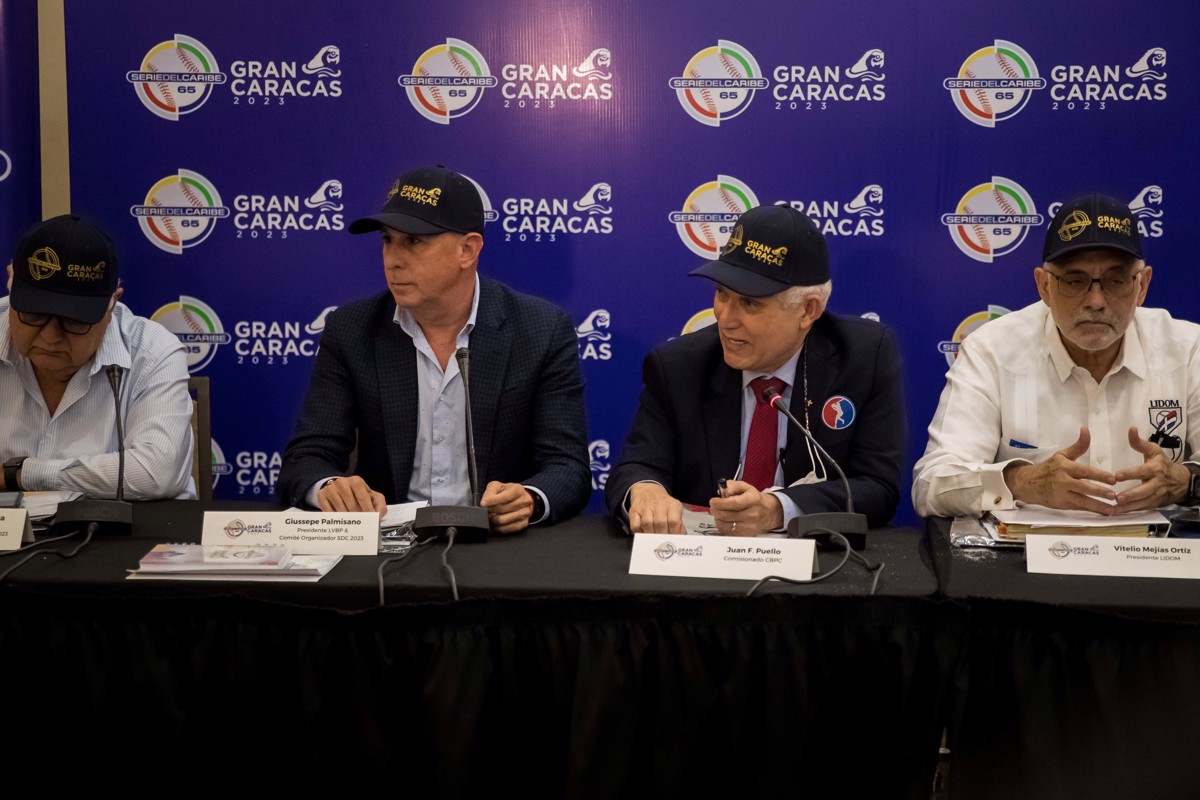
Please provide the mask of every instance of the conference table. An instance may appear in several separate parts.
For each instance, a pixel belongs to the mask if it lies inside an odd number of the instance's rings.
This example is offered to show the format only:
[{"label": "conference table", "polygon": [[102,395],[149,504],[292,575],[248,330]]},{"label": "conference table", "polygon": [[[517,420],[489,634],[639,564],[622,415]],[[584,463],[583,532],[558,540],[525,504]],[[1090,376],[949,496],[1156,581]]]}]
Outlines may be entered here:
[{"label": "conference table", "polygon": [[[348,556],[317,583],[130,581],[125,575],[156,542],[199,542],[204,510],[270,510],[269,504],[171,501],[136,504],[133,535],[96,538],[73,557],[38,555],[0,582],[0,673],[10,678],[0,715],[23,743],[19,762],[25,770],[46,769],[60,781],[125,787],[163,781],[239,786],[226,765],[249,766],[253,786],[345,789],[361,781],[439,798],[502,792],[531,797],[928,797],[944,722],[948,718],[966,614],[942,598],[921,532],[903,528],[871,531],[864,555],[885,564],[875,595],[867,572],[852,562],[826,580],[804,586],[769,582],[747,597],[752,581],[630,575],[631,541],[606,518],[591,515],[479,544],[456,544],[446,555],[460,598],[455,600],[439,543],[385,566],[382,603],[376,574],[388,556]],[[841,556],[823,552],[820,569],[829,570]],[[0,558],[1,571],[23,555]],[[70,541],[45,546],[69,551]]]},{"label": "conference table", "polygon": [[1194,750],[1200,743],[1200,588],[1193,580],[1029,574],[1022,550],[965,549],[949,546],[949,519],[927,520],[925,545],[943,596],[968,613],[950,721],[949,795],[954,798],[1012,798],[1016,797],[1177,799],[1200,798],[1200,774]]}]

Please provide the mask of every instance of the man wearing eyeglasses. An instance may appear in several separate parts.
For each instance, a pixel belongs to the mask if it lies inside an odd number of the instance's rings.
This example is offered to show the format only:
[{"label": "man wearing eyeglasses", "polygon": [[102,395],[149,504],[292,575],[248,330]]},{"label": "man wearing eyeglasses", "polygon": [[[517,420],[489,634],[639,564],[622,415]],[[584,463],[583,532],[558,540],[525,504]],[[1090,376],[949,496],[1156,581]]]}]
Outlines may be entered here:
[{"label": "man wearing eyeglasses", "polygon": [[1153,270],[1143,259],[1137,224],[1127,205],[1109,197],[1092,193],[1063,205],[1048,227],[1041,266],[1033,271],[1041,301],[988,323],[963,340],[929,429],[927,451],[914,467],[913,503],[921,516],[978,515],[988,510],[1013,508],[1015,501],[1111,515],[1178,504],[1200,504],[1200,325],[1172,318],[1166,310],[1143,308]]},{"label": "man wearing eyeglasses", "polygon": [[97,498],[116,497],[119,471],[118,424],[123,425],[125,446],[124,497],[133,500],[196,497],[191,477],[193,447],[186,349],[178,339],[158,323],[136,316],[121,302],[117,257],[111,239],[95,225],[75,215],[61,215],[34,225],[18,243],[8,271],[9,297],[0,298],[0,460],[4,461],[0,488],[9,491],[65,491]]}]

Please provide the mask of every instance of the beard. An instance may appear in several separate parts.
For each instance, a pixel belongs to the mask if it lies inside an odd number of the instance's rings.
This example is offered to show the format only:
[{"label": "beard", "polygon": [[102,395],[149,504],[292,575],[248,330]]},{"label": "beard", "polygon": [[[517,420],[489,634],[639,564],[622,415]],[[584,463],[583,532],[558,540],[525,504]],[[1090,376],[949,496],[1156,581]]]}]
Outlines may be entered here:
[{"label": "beard", "polygon": [[1109,308],[1099,313],[1080,308],[1066,320],[1060,320],[1056,314],[1056,323],[1063,337],[1082,350],[1091,351],[1101,351],[1119,341],[1124,334],[1132,318],[1132,312],[1128,315],[1122,315]]}]

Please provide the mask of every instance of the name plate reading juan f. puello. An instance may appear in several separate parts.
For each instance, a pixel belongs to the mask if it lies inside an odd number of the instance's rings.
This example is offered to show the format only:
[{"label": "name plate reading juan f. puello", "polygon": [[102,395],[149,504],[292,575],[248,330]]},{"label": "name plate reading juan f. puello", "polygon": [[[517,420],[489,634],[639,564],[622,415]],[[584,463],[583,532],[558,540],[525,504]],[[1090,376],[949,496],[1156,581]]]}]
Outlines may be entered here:
[{"label": "name plate reading juan f. puello", "polygon": [[767,539],[727,536],[707,536],[703,537],[640,533],[634,535],[629,573],[636,574],[755,580],[771,575],[797,580],[810,580],[816,565],[815,541],[808,539]]},{"label": "name plate reading juan f. puello", "polygon": [[1200,540],[1169,538],[1117,538],[1102,536],[1064,536],[1029,534],[1024,541],[1028,572],[1058,574],[1125,577],[1200,578]]},{"label": "name plate reading juan f. puello", "polygon": [[232,544],[263,545],[276,544],[288,546],[293,553],[312,554],[376,555],[379,547],[380,516],[374,512],[311,512],[289,510],[280,512],[205,511],[202,533],[202,545],[225,545]]}]

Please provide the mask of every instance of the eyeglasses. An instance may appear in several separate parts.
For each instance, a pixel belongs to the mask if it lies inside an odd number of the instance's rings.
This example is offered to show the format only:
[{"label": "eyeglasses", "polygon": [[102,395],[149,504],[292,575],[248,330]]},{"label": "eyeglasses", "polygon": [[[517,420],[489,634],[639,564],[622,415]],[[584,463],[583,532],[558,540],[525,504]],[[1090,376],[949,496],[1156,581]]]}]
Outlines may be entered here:
[{"label": "eyeglasses", "polygon": [[34,327],[41,328],[47,326],[52,319],[57,319],[60,327],[66,334],[81,335],[88,333],[93,327],[93,323],[86,323],[62,316],[45,313],[31,313],[18,311],[17,316],[21,323]]},{"label": "eyeglasses", "polygon": [[1140,269],[1134,273],[1127,275],[1115,272],[1106,274],[1100,278],[1092,278],[1085,273],[1079,272],[1072,272],[1065,275],[1059,275],[1047,270],[1048,274],[1057,279],[1061,295],[1069,298],[1080,297],[1090,292],[1092,284],[1099,283],[1104,294],[1114,297],[1122,297],[1129,296],[1133,291],[1137,283],[1136,278],[1140,273]]}]

